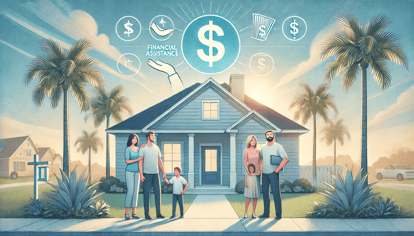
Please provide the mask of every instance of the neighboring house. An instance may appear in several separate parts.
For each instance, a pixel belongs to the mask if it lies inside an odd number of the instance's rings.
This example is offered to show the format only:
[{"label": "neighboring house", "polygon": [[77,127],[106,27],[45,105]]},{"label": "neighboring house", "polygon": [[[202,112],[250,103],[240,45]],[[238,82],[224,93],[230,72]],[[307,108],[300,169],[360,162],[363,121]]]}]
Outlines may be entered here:
[{"label": "neighboring house", "polygon": [[33,161],[33,155],[39,153],[39,152],[32,140],[29,136],[24,136],[22,137],[17,137],[5,139],[0,140],[0,142],[2,145],[2,149],[0,153],[0,177],[10,177],[10,174],[14,171],[18,172],[18,176],[33,176],[34,172],[33,166],[28,166],[27,163]]},{"label": "neighboring house", "polygon": [[[55,173],[54,162],[54,155],[49,147],[41,147],[43,148],[38,148],[39,154],[39,160],[42,161],[50,161],[50,165],[46,165],[49,167],[49,175],[53,175],[51,174]],[[55,172],[58,173],[60,172]]]},{"label": "neighboring house", "polygon": [[63,167],[63,157],[59,154],[55,154],[54,156],[52,169],[51,172],[57,174],[59,177],[60,175],[60,169],[64,168]]},{"label": "neighboring house", "polygon": [[208,78],[203,84],[197,83],[153,106],[108,129],[107,132],[116,136],[116,177],[125,182],[125,169],[126,165],[124,157],[127,140],[131,132],[139,136],[141,144],[146,142],[146,131],[156,131],[156,143],[161,149],[164,166],[168,178],[173,177],[173,168],[177,166],[182,168],[182,176],[188,181],[190,189],[198,189],[209,188],[216,186],[220,189],[234,189],[237,182],[244,180],[245,169],[243,165],[243,154],[247,137],[252,134],[256,136],[260,147],[266,143],[265,136],[265,131],[270,129],[275,132],[277,142],[283,145],[289,156],[290,160],[285,169],[285,173],[281,174],[281,181],[287,180],[293,181],[299,178],[299,135],[309,132],[307,129],[244,94],[244,75],[230,75],[230,85],[217,83],[214,79]]}]

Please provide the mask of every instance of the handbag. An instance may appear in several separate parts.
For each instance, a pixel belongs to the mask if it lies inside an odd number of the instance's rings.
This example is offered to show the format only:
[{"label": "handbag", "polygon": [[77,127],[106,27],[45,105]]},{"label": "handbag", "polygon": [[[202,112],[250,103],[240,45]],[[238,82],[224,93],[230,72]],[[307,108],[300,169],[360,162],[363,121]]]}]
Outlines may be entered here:
[{"label": "handbag", "polygon": [[[280,165],[280,164],[283,159],[283,158],[277,155],[270,155],[270,164],[273,165],[278,165],[276,166]],[[284,172],[284,166],[281,171]]]}]

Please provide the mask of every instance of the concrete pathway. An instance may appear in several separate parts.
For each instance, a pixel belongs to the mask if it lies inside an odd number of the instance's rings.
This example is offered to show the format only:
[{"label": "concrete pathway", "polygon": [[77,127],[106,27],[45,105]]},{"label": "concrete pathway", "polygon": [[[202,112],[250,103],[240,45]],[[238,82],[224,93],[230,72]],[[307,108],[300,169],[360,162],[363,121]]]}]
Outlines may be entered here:
[{"label": "concrete pathway", "polygon": [[197,196],[192,203],[186,212],[184,218],[195,219],[235,219],[239,220],[239,217],[225,195],[197,195]]},{"label": "concrete pathway", "polygon": [[[4,184],[2,184],[0,186],[0,192],[1,192],[6,189],[11,188],[19,187],[24,186],[33,186],[34,184],[34,182],[22,182],[18,183]],[[40,182],[39,180],[39,185],[45,184],[47,182]]]},{"label": "concrete pathway", "polygon": [[392,188],[392,189],[408,191],[414,192],[414,184],[404,184],[388,182],[379,182],[373,186],[375,187]]}]

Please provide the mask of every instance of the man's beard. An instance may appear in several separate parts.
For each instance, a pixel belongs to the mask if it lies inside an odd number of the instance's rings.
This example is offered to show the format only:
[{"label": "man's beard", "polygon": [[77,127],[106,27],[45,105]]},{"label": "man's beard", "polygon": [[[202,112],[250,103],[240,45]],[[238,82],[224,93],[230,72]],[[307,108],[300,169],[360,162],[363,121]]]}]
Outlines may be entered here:
[{"label": "man's beard", "polygon": [[270,142],[273,141],[274,138],[272,137],[267,137],[266,140]]}]

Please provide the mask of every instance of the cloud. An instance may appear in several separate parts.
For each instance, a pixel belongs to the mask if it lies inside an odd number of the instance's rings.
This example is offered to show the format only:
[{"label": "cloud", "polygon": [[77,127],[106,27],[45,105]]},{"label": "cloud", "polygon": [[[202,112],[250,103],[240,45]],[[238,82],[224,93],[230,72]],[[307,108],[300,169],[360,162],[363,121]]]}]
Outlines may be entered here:
[{"label": "cloud", "polygon": [[27,56],[33,59],[36,57],[32,55],[12,45],[2,40],[0,40],[0,42],[1,42],[6,45],[19,52],[26,56]]},{"label": "cloud", "polygon": [[[12,119],[8,117],[0,117],[0,123],[2,124],[0,127],[0,138],[9,138],[29,135],[34,142],[40,146],[37,147],[51,147],[59,154],[63,155],[63,130],[54,129],[46,127],[26,124]],[[77,147],[73,147],[77,138],[81,135],[82,129],[75,126],[70,126],[71,128],[69,133],[70,137],[69,148],[71,161],[79,160],[86,165],[88,157],[87,152],[84,156],[81,152],[77,152]],[[105,167],[106,150],[104,146],[103,150],[99,149],[97,153],[92,153],[92,162],[96,162]],[[104,145],[106,136],[103,127],[98,130],[98,136]],[[115,148],[111,147],[111,166],[115,167]],[[113,135],[110,135],[110,143],[115,144],[115,139]],[[93,127],[93,124],[86,126],[89,127]],[[95,130],[87,130],[89,133]]]},{"label": "cloud", "polygon": [[[44,38],[52,39],[57,41],[62,47],[63,48],[67,50],[72,47],[71,46],[71,45],[63,41],[59,40],[47,33],[41,28],[37,26],[33,26],[32,24],[28,23],[29,21],[17,14],[13,13],[13,16],[9,13],[4,12],[0,12],[1,13],[5,16],[12,20],[14,22],[36,34]],[[102,62],[98,60],[98,66],[103,69],[121,79],[134,82],[138,84],[152,93],[155,94],[153,91],[146,86],[140,81],[131,76],[125,76],[119,73],[108,66]],[[23,51],[15,47],[10,45],[2,40],[3,44],[4,43],[9,46],[10,46],[18,51],[31,58],[34,58],[34,56]]]},{"label": "cloud", "polygon": [[[120,63],[124,64],[125,60],[124,58],[117,48],[111,45],[108,36],[104,34],[98,34],[98,25],[92,16],[85,11],[79,10],[69,11],[69,7],[65,7],[63,2],[59,2],[59,6],[49,0],[41,0],[37,3],[29,2],[25,5],[30,11],[49,24],[68,36],[76,40],[85,38],[91,41],[95,50],[116,61],[120,58]],[[138,71],[138,75],[148,81],[148,78],[142,73]],[[131,70],[136,72],[137,67],[131,66]]]},{"label": "cloud", "polygon": [[307,61],[303,61],[293,68],[289,70],[287,74],[275,85],[273,86],[273,90],[278,88],[286,84],[304,74],[311,70],[317,66],[323,61],[320,57],[320,52],[325,40],[327,36],[331,34],[334,29],[334,25],[330,25],[319,32],[316,36],[312,43],[310,51],[310,57]]},{"label": "cloud", "polygon": [[368,122],[368,129],[379,129],[391,126],[395,124],[402,123],[414,123],[414,85],[409,88],[403,93],[399,95],[396,102],[388,107],[387,110],[378,112],[372,120]]}]

